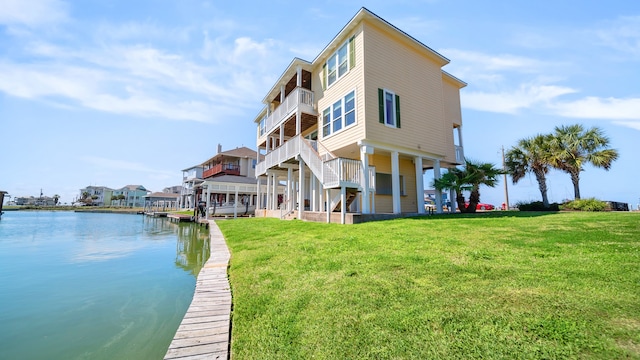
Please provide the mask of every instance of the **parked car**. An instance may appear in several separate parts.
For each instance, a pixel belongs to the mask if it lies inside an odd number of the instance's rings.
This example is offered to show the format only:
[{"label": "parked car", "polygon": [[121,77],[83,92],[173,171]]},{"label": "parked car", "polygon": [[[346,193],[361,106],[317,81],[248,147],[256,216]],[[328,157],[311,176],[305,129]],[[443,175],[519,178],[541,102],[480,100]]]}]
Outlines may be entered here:
[{"label": "parked car", "polygon": [[425,204],[424,202],[425,210],[429,211],[430,210],[434,211],[436,208],[435,201],[431,199],[425,199]]},{"label": "parked car", "polygon": [[[476,210],[494,210],[495,208],[495,206],[491,204],[482,203],[478,203],[476,207]],[[469,202],[466,202],[465,205],[466,206],[468,207],[469,206]]]}]

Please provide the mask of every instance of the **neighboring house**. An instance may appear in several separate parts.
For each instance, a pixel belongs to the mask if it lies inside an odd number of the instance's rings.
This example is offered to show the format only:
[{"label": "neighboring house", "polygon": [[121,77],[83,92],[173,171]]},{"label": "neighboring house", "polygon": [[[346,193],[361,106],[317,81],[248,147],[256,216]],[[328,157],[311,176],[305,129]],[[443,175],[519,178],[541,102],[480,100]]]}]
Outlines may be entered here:
[{"label": "neighboring house", "polygon": [[25,206],[25,205],[32,206],[54,206],[56,205],[54,197],[42,196],[38,197],[30,196],[28,197],[15,197],[13,201],[14,205]]},{"label": "neighboring house", "polygon": [[151,192],[141,185],[128,185],[119,189],[113,190],[113,196],[124,195],[124,200],[119,201],[119,204],[124,206],[131,207],[144,207],[145,203],[145,198],[143,198]]},{"label": "neighboring house", "polygon": [[[265,156],[256,166],[256,176],[271,185],[286,181],[287,186],[284,204],[279,204],[271,186],[267,186],[266,200],[259,202],[256,216],[282,217],[283,209],[301,219],[349,222],[365,221],[370,218],[384,218],[380,214],[395,216],[425,213],[423,172],[432,170],[434,178],[439,178],[441,169],[460,165],[464,162],[461,131],[462,125],[459,90],[467,84],[442,70],[449,60],[363,7],[313,61],[294,59],[263,99],[265,106],[256,118],[258,151]],[[442,211],[442,196],[436,193],[438,212]]]},{"label": "neighboring house", "polygon": [[31,197],[14,197],[14,201],[13,199],[14,204],[19,206],[28,205],[35,205],[35,199],[32,195]]},{"label": "neighboring house", "polygon": [[161,211],[178,209],[178,202],[180,194],[166,192],[155,192],[144,196],[144,206],[145,210],[151,211],[156,210],[156,211],[163,210]]},{"label": "neighboring house", "polygon": [[[259,155],[257,151],[244,147],[239,147],[226,151],[222,151],[222,147],[218,144],[218,153],[213,157],[202,163],[203,173],[202,181],[196,185],[196,198],[200,201],[204,202],[207,209],[211,207],[248,206],[252,208],[252,214],[257,202],[257,197],[260,192],[256,183],[255,170]],[[264,195],[266,191],[266,184],[263,180],[262,186]],[[283,189],[279,188],[281,195]],[[260,159],[264,158],[261,154]]]},{"label": "neighboring house", "polygon": [[111,201],[114,191],[113,189],[103,186],[87,186],[86,188],[80,189],[80,194],[78,198],[78,201],[87,203],[96,206],[100,206],[111,205]]},{"label": "neighboring house", "polygon": [[[220,214],[221,207],[238,207],[251,208],[251,214],[258,200],[257,196],[261,193],[266,195],[266,183],[265,179],[258,185],[254,174],[259,155],[257,151],[244,147],[239,147],[226,151],[222,151],[221,145],[218,145],[218,154],[199,165],[183,170],[183,181],[181,197],[181,208],[193,208],[201,205],[207,209],[217,209],[216,214]],[[275,186],[275,191],[282,200],[283,186]],[[265,158],[260,155],[260,159]]]},{"label": "neighboring house", "polygon": [[202,182],[203,169],[202,165],[198,165],[182,170],[183,174],[183,180],[181,193],[180,200],[180,207],[183,209],[191,209],[195,207],[195,203],[194,198],[196,185]]},{"label": "neighboring house", "polygon": [[183,187],[180,185],[174,185],[176,186],[172,186],[164,188],[162,192],[164,193],[177,194],[181,194],[182,192]]},{"label": "neighboring house", "polygon": [[202,178],[207,179],[213,177],[224,175],[232,175],[248,177],[255,177],[255,168],[257,161],[257,151],[245,147],[241,147],[223,152],[220,144],[218,146],[218,153],[213,157],[202,163],[203,173]]}]

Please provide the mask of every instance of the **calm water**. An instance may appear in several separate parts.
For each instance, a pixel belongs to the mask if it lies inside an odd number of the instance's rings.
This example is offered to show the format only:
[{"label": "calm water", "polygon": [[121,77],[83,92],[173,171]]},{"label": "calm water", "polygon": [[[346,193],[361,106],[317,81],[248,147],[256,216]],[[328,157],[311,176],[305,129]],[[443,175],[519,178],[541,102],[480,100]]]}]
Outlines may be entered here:
[{"label": "calm water", "polygon": [[141,215],[14,211],[5,213],[0,221],[0,359],[162,359],[192,298],[196,276],[209,254],[208,230],[192,224],[175,224],[163,219],[153,219]]}]

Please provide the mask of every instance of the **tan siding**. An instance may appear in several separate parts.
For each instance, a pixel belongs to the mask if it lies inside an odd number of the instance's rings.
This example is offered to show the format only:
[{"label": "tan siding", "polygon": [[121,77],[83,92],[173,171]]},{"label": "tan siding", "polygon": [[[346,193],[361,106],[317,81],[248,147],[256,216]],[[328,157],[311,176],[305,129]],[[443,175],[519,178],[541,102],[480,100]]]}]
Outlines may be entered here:
[{"label": "tan siding", "polygon": [[[416,184],[415,167],[412,160],[400,158],[399,163],[400,175],[404,176],[405,191],[406,195],[401,197],[401,212],[417,212],[416,195]],[[378,154],[374,154],[370,159],[371,165],[376,167],[376,172],[381,173],[391,174],[391,158],[388,156]],[[390,195],[375,195],[375,201],[376,213],[393,213],[392,196]]]},{"label": "tan siding", "polygon": [[461,117],[460,102],[459,88],[446,79],[443,82],[443,91],[445,103],[444,110],[445,116],[443,119],[443,123],[444,127],[449,129],[446,140],[446,145],[448,149],[444,161],[455,162],[455,149],[453,135],[453,131],[454,125],[461,125],[462,123]]},{"label": "tan siding", "polygon": [[[354,143],[364,138],[364,104],[363,57],[363,34],[360,27],[355,33],[349,34],[344,41],[356,34],[355,43],[356,66],[326,90],[322,90],[322,67],[324,63],[318,65],[314,72],[314,90],[317,101],[319,139],[326,148],[333,151]],[[325,109],[352,91],[356,90],[356,124],[349,127],[329,136],[326,139],[322,137],[322,114]]]},{"label": "tan siding", "polygon": [[407,159],[400,159],[399,166],[400,170],[400,174],[404,176],[405,188],[405,194],[407,195],[401,197],[401,212],[417,212],[416,195],[416,177],[415,166],[411,160]]},{"label": "tan siding", "polygon": [[[385,32],[372,23],[366,21],[364,25],[364,50],[366,59],[364,75],[366,79],[366,137],[373,141],[402,146],[410,149],[444,155],[447,151],[446,135],[451,131],[443,127],[444,110],[441,69],[439,65],[425,55],[406,45],[406,41],[396,34]],[[401,129],[391,128],[379,123],[378,112],[378,88],[385,88],[394,92],[400,96],[401,110]]]}]

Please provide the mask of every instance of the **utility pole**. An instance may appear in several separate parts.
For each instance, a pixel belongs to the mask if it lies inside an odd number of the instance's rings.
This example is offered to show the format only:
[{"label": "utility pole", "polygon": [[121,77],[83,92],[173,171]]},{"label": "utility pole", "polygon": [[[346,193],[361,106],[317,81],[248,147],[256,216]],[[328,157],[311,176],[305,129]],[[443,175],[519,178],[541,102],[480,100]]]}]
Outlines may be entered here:
[{"label": "utility pole", "polygon": [[502,146],[502,159],[503,171],[505,171],[504,176],[504,187],[506,210],[510,209],[509,208],[508,186],[507,181],[507,179],[506,168],[504,150],[504,146]]}]

